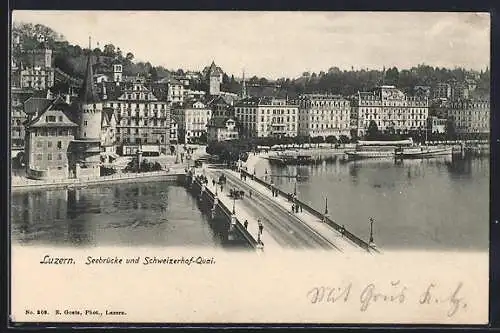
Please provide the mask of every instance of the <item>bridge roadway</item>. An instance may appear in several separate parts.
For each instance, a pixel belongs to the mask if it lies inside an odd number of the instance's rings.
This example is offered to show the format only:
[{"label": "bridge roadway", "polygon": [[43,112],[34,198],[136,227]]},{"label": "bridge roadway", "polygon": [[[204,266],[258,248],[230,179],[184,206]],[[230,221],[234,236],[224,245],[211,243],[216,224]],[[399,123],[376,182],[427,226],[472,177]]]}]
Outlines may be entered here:
[{"label": "bridge roadway", "polygon": [[[232,174],[224,171],[205,170],[207,175],[213,178],[217,178],[222,174],[226,175],[227,182],[224,191],[229,193],[230,189],[235,188],[241,189],[245,191],[245,195],[243,199],[237,200],[238,205],[243,206],[244,210],[252,213],[252,219],[256,220],[260,218],[264,226],[264,230],[272,237],[274,241],[284,248],[309,249],[313,248],[318,249],[333,250],[341,250],[332,242],[326,238],[303,222],[293,214],[275,202],[269,197],[253,189],[247,184],[241,181]],[[249,189],[252,189],[252,197],[249,196]]]},{"label": "bridge roadway", "polygon": [[[308,237],[312,235],[319,235],[322,240],[327,242],[332,247],[342,252],[359,252],[367,253],[364,249],[359,246],[340,234],[340,233],[311,214],[305,211],[298,213],[291,213],[291,203],[281,196],[273,197],[270,190],[264,186],[249,178],[245,181],[241,180],[238,172],[227,170],[219,171],[225,174],[228,180],[230,179],[238,188],[242,188],[245,192],[245,197],[251,189],[252,191],[252,198],[257,194],[258,196],[255,202],[257,206],[262,206],[264,202],[266,207],[279,210],[278,216],[284,213],[286,217],[282,216],[287,226],[293,225],[303,230],[302,235]],[[271,233],[278,242],[279,234],[275,237],[276,233]],[[289,232],[293,233],[297,231],[293,229]]]}]

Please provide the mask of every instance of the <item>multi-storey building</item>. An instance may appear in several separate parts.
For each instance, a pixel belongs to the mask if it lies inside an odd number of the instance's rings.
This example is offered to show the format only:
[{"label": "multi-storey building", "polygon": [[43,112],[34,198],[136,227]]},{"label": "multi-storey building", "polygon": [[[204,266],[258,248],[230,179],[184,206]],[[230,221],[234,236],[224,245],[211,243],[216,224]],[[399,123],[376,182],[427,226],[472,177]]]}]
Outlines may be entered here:
[{"label": "multi-storey building", "polygon": [[351,116],[357,120],[357,135],[362,136],[367,132],[370,122],[374,121],[380,131],[393,131],[396,133],[406,133],[413,130],[425,129],[428,116],[429,104],[427,97],[409,96],[392,86],[380,86],[369,92],[359,92],[352,102]]},{"label": "multi-storey building", "polygon": [[207,107],[211,108],[213,117],[222,118],[230,118],[234,117],[234,112],[233,99],[227,96],[223,95],[219,95],[211,98],[207,103]]},{"label": "multi-storey building", "polygon": [[458,100],[450,103],[448,111],[448,119],[453,122],[456,134],[460,135],[475,134],[486,134],[490,132],[490,104],[489,100]]},{"label": "multi-storey building", "polygon": [[54,84],[54,69],[50,67],[28,67],[21,70],[20,75],[20,84],[21,88],[28,88],[38,90],[45,90],[52,87]]},{"label": "multi-storey building", "polygon": [[71,114],[70,107],[61,97],[58,97],[44,109],[32,115],[26,124],[26,172],[28,177],[36,179],[53,178],[53,179],[68,178],[68,174],[69,154],[70,146],[77,134],[78,124]]},{"label": "multi-storey building", "polygon": [[102,112],[101,131],[101,147],[102,155],[103,159],[111,162],[112,159],[116,159],[117,156],[116,151],[116,133],[117,125],[116,116],[113,109],[108,107],[104,107]]},{"label": "multi-storey building", "polygon": [[208,130],[207,139],[208,143],[213,142],[217,142],[238,139],[239,136],[235,121],[230,118],[217,117],[213,117],[209,122],[207,126],[207,132]]},{"label": "multi-storey building", "polygon": [[235,117],[237,122],[241,124],[241,135],[245,137],[296,137],[298,128],[298,103],[292,102],[283,98],[264,97],[260,98],[249,97],[241,100],[235,103]]},{"label": "multi-storey building", "polygon": [[466,83],[460,82],[454,82],[454,83],[451,90],[451,98],[453,101],[460,100],[469,99],[469,96],[470,92]]},{"label": "multi-storey building", "polygon": [[445,133],[446,131],[447,119],[445,118],[439,118],[435,116],[430,116],[428,119],[427,128],[430,133]]},{"label": "multi-storey building", "polygon": [[[139,80],[137,82],[131,83],[122,83],[119,87],[106,85],[106,91],[104,92],[107,96],[105,106],[113,109],[117,120],[116,141],[118,146],[126,146],[131,149],[136,149],[140,147],[144,150],[151,149],[160,151],[166,153],[168,148],[170,136],[170,108],[169,103],[156,97],[151,90]],[[121,150],[123,154],[128,154]]]},{"label": "multi-storey building", "polygon": [[447,99],[451,98],[452,90],[452,86],[448,83],[439,83],[434,87],[432,97],[435,99]]},{"label": "multi-storey building", "polygon": [[19,79],[20,88],[28,88],[38,90],[46,90],[54,85],[54,69],[52,66],[52,50],[42,43],[38,48],[31,50],[24,55],[25,63],[20,66]]},{"label": "multi-storey building", "polygon": [[342,135],[350,136],[350,114],[351,110],[349,101],[341,96],[335,95],[309,94],[299,96],[299,108],[298,135],[314,137],[320,136],[325,137],[330,136],[334,136],[338,137]]},{"label": "multi-storey building", "polygon": [[173,144],[177,144],[178,142],[178,125],[174,117],[171,117],[170,122],[170,143]]},{"label": "multi-storey building", "polygon": [[184,99],[184,85],[179,81],[175,79],[171,79],[169,80],[168,81],[168,94],[167,101],[174,104],[181,103],[183,103]]},{"label": "multi-storey building", "polygon": [[33,92],[29,90],[18,88],[11,88],[11,124],[10,128],[11,130],[11,148],[13,152],[17,150],[23,150],[25,141],[25,129],[24,122],[28,119],[24,110],[24,102],[30,98],[33,94]]},{"label": "multi-storey building", "polygon": [[212,110],[199,100],[191,100],[182,105],[175,108],[174,111],[175,118],[178,125],[179,135],[179,139],[182,143],[182,137],[185,143],[189,142],[194,138],[199,137],[207,133],[207,125],[212,116]]}]

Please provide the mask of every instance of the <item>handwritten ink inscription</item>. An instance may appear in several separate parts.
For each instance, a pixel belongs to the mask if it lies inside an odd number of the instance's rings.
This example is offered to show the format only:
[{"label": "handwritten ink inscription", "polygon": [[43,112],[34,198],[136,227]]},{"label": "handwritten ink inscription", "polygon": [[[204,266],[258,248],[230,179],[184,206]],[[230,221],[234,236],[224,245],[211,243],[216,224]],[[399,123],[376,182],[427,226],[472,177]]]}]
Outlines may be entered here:
[{"label": "handwritten ink inscription", "polygon": [[399,281],[392,281],[388,284],[380,287],[373,283],[361,287],[363,288],[355,288],[352,282],[339,286],[320,286],[312,288],[308,291],[306,296],[308,301],[312,304],[329,303],[339,303],[358,302],[360,312],[365,312],[373,307],[390,304],[403,305],[409,303],[413,303],[419,306],[425,306],[436,305],[445,308],[447,317],[454,317],[460,310],[465,311],[467,307],[467,303],[461,293],[464,283],[460,282],[455,286],[444,286],[440,287],[435,283],[431,283],[420,291],[410,293],[410,288]]}]

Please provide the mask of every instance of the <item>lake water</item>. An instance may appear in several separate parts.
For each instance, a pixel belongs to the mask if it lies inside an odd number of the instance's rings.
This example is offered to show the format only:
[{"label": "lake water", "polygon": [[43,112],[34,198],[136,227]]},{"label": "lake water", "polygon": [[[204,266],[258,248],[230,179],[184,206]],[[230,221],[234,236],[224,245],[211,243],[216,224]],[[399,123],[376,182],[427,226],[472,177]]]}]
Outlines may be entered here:
[{"label": "lake water", "polygon": [[472,250],[487,251],[489,247],[489,158],[477,158],[452,156],[422,160],[405,160],[397,162],[391,159],[385,160],[364,160],[348,162],[339,159],[332,163],[308,166],[271,166],[267,160],[261,160],[256,165],[257,176],[264,176],[266,168],[273,177],[273,182],[281,189],[291,194],[294,190],[295,179],[278,177],[298,174],[306,179],[298,180],[297,187],[298,197],[320,211],[324,211],[326,197],[330,217],[361,238],[368,241],[370,232],[369,217],[374,219],[373,230],[375,243],[382,249],[395,249]]},{"label": "lake water", "polygon": [[239,246],[238,241],[227,241],[227,233],[223,222],[209,219],[207,215],[202,213],[198,203],[184,188],[170,182],[153,182],[149,183],[121,184],[105,186],[99,186],[73,190],[61,190],[34,191],[12,194],[11,211],[12,220],[11,229],[12,238],[15,243],[44,245],[79,246],[192,246],[213,248]]},{"label": "lake water", "polygon": [[[397,164],[392,160],[344,162],[339,159],[332,163],[310,166],[270,166],[266,160],[260,160],[256,165],[257,176],[263,176],[266,169],[272,174],[276,185],[287,192],[293,192],[295,180],[278,176],[299,174],[305,178],[297,183],[298,197],[322,212],[327,197],[330,217],[362,239],[369,240],[369,217],[374,219],[374,241],[382,249],[487,250],[489,242],[489,158],[453,158],[449,157],[424,160],[405,160]],[[223,223],[209,219],[192,196],[184,188],[168,182],[152,182],[101,186],[72,190],[48,190],[13,193],[11,202],[12,238],[15,243],[69,246],[98,246],[107,245],[130,246],[165,246],[242,247],[243,241],[227,241],[227,230]]]}]

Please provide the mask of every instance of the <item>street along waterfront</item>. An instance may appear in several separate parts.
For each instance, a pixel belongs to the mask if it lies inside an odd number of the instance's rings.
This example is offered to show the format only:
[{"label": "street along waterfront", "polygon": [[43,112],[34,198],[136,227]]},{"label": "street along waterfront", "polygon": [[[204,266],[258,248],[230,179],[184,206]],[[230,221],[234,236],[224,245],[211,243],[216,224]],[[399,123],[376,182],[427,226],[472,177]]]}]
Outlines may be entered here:
[{"label": "street along waterfront", "polygon": [[[340,157],[332,162],[317,165],[297,166],[292,165],[284,166],[272,165],[266,159],[261,159],[249,170],[261,178],[265,177],[279,188],[288,193],[293,193],[296,186],[299,198],[317,210],[324,211],[327,196],[329,216],[339,224],[363,239],[368,240],[370,232],[370,218],[374,218],[373,229],[375,243],[383,250],[464,250],[487,251],[489,242],[488,226],[489,222],[489,158],[454,156],[425,159],[396,161],[392,159],[363,160],[346,162]],[[296,185],[293,177],[298,174],[300,176]]]}]

